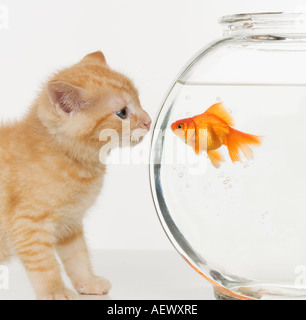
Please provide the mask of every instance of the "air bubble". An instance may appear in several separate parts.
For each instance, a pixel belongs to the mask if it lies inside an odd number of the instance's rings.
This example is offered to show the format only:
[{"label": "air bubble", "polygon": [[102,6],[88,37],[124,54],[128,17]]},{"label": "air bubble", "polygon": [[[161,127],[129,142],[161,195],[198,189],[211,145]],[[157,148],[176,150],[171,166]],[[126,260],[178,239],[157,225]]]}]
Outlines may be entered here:
[{"label": "air bubble", "polygon": [[186,184],[186,188],[190,188],[190,185],[188,184]]},{"label": "air bubble", "polygon": [[191,96],[190,95],[186,95],[185,99],[188,100],[192,99],[191,98]]},{"label": "air bubble", "polygon": [[226,178],[223,183],[226,184],[228,184],[231,180],[231,178],[230,177],[226,177]]},{"label": "air bubble", "polygon": [[229,186],[228,184],[228,188],[232,188],[232,187],[231,183]]},{"label": "air bubble", "polygon": [[183,173],[179,173],[178,175],[181,179],[184,175]]}]

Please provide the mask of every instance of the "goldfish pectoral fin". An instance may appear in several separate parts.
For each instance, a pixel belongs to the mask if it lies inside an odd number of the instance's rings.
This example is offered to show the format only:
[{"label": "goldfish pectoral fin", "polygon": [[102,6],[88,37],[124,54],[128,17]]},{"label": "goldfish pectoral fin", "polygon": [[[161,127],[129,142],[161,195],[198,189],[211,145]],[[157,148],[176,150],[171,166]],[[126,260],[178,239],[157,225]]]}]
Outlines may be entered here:
[{"label": "goldfish pectoral fin", "polygon": [[194,146],[193,148],[195,153],[198,155],[202,154],[203,152],[203,150],[198,146]]},{"label": "goldfish pectoral fin", "polygon": [[224,107],[223,103],[221,102],[220,102],[213,105],[208,109],[206,110],[205,114],[212,114],[220,118],[225,121],[228,125],[233,126],[234,126],[234,121],[232,117],[229,113]]},{"label": "goldfish pectoral fin", "polygon": [[207,151],[207,154],[209,158],[214,166],[214,167],[219,168],[222,161],[223,163],[224,159],[221,154],[221,153],[215,150],[209,150],[211,151]]},{"label": "goldfish pectoral fin", "polygon": [[198,155],[199,155],[203,152],[198,148],[194,148],[194,152]]},{"label": "goldfish pectoral fin", "polygon": [[226,138],[224,144],[227,146],[230,158],[231,158],[232,162],[241,161],[240,155],[240,151],[242,151],[246,158],[249,159],[253,158],[253,152],[251,148],[250,149],[250,145],[260,145],[260,139],[258,136],[247,134],[231,128],[230,132]]},{"label": "goldfish pectoral fin", "polygon": [[198,140],[197,142],[194,136],[192,139],[187,142],[187,144],[193,148],[194,152],[198,155],[202,154],[203,150],[204,151],[202,147],[201,149],[201,145],[200,147]]}]

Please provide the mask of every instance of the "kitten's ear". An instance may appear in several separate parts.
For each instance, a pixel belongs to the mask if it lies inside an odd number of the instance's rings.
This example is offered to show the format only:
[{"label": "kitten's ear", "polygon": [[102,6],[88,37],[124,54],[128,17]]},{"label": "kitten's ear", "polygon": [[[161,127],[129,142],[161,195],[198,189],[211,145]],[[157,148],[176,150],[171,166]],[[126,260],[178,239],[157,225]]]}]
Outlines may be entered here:
[{"label": "kitten's ear", "polygon": [[87,56],[84,57],[82,61],[89,61],[89,60],[102,63],[102,64],[106,64],[106,60],[104,54],[100,51],[99,51],[92,53],[87,55]]},{"label": "kitten's ear", "polygon": [[55,81],[48,84],[47,90],[50,102],[57,110],[60,110],[68,114],[72,114],[83,108],[87,105],[88,101],[88,94],[86,90],[82,88],[78,87],[66,82],[60,81]]}]

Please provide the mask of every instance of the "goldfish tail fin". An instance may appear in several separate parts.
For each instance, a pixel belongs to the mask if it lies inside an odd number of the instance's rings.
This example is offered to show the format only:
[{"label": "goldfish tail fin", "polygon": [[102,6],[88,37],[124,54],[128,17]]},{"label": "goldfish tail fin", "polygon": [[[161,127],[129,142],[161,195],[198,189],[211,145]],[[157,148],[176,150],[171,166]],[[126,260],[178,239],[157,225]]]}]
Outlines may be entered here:
[{"label": "goldfish tail fin", "polygon": [[237,161],[241,161],[240,154],[241,150],[247,159],[251,159],[253,155],[252,148],[251,150],[250,145],[260,145],[260,137],[253,135],[244,133],[239,131],[232,128],[230,128],[230,132],[227,136],[224,144],[227,146],[229,154],[230,157],[233,162]]},{"label": "goldfish tail fin", "polygon": [[232,117],[228,111],[225,108],[222,102],[220,102],[213,105],[209,108],[206,110],[204,114],[210,114],[214,115],[218,117],[227,123],[228,125],[233,126],[234,126],[234,121]]},{"label": "goldfish tail fin", "polygon": [[224,159],[220,153],[221,152],[219,152],[215,150],[210,150],[206,152],[208,153],[207,154],[209,158],[214,166],[214,167],[219,168],[221,163],[222,161],[223,163]]}]

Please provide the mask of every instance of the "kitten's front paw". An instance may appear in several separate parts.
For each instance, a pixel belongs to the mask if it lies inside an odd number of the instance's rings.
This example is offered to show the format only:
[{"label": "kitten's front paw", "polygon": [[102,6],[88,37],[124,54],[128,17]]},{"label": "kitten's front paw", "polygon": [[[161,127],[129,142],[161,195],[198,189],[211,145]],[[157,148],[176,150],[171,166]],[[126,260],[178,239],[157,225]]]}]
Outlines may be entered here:
[{"label": "kitten's front paw", "polygon": [[77,300],[78,297],[76,293],[66,288],[62,288],[64,289],[55,290],[55,291],[38,297],[38,300]]},{"label": "kitten's front paw", "polygon": [[103,295],[109,293],[109,292],[111,288],[111,284],[108,280],[101,277],[93,276],[93,277],[89,279],[86,281],[78,283],[75,284],[75,287],[78,292],[83,295]]}]

